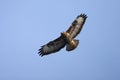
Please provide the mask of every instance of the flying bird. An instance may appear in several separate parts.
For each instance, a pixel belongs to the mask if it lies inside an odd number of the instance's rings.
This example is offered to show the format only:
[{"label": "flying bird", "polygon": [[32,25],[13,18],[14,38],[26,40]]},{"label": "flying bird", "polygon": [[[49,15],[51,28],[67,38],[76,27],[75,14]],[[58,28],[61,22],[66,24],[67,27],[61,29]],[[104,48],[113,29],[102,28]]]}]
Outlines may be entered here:
[{"label": "flying bird", "polygon": [[46,44],[42,46],[41,47],[39,50],[38,54],[41,56],[47,55],[53,53],[54,53],[60,50],[66,46],[66,51],[71,51],[75,49],[78,45],[79,44],[79,40],[75,39],[74,38],[80,33],[85,22],[87,17],[85,14],[81,14],[77,16],[77,17],[72,23],[66,32],[62,32],[60,36],[56,39],[52,41],[51,41]]}]

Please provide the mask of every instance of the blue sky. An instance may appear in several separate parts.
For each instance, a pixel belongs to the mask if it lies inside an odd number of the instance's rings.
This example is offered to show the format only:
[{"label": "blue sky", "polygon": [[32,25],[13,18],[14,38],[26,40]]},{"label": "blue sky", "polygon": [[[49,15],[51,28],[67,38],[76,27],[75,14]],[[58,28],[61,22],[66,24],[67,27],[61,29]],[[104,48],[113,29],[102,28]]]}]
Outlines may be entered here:
[{"label": "blue sky", "polygon": [[[1,35],[0,44],[0,80],[57,80],[120,80],[120,41],[120,14],[119,5],[120,1],[118,0],[65,0],[42,0],[44,1],[38,0],[0,0],[0,37]],[[40,57],[37,53],[39,48],[43,45],[59,36],[61,32],[66,31],[70,25],[77,15],[82,13],[86,13],[88,17],[81,33],[75,38],[80,40],[80,44],[74,51],[68,52],[65,49],[65,48],[58,52],[44,57]]]}]

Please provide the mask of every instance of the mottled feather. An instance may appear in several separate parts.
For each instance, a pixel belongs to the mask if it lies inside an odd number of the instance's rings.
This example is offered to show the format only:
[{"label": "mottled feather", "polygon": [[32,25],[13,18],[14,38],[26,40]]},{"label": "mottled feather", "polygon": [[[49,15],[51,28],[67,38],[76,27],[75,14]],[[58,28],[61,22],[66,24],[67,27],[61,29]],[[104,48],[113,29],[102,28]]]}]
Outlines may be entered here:
[{"label": "mottled feather", "polygon": [[70,34],[71,36],[71,38],[75,38],[80,32],[81,31],[84,24],[86,20],[87,16],[84,14],[82,14],[78,16],[77,17],[73,22],[70,27],[66,32]]},{"label": "mottled feather", "polygon": [[63,38],[62,37],[61,35],[60,37],[52,41],[51,41],[45,45],[41,46],[41,48],[39,50],[38,54],[42,56],[50,54],[58,51],[64,47],[66,43],[65,42]]}]

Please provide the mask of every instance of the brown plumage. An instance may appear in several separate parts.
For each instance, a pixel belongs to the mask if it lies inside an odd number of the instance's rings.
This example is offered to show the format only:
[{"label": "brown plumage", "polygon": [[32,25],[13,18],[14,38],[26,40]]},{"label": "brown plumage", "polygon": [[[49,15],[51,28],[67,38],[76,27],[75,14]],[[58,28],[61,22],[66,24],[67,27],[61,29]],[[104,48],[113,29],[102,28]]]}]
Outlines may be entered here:
[{"label": "brown plumage", "polygon": [[69,51],[73,50],[78,46],[79,42],[79,40],[74,39],[80,32],[81,31],[84,24],[86,20],[87,16],[84,14],[82,14],[78,16],[73,22],[69,28],[66,32],[62,32],[60,36],[61,37],[59,37],[56,39],[52,41],[51,41],[48,43],[42,46],[41,47],[39,50],[38,54],[42,56],[57,52],[58,51],[65,47],[66,45],[66,50]]}]

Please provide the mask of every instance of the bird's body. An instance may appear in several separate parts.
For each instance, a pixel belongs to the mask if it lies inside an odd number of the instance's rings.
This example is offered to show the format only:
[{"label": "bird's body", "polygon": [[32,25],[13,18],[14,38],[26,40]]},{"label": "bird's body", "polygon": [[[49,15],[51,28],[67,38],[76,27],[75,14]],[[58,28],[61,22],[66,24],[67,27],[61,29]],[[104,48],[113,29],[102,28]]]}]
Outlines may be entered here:
[{"label": "bird's body", "polygon": [[70,51],[76,48],[79,43],[79,40],[72,39],[69,33],[67,32],[62,32],[64,33],[60,33],[66,38],[64,38],[66,42],[66,50],[69,51]]},{"label": "bird's body", "polygon": [[86,20],[87,16],[84,14],[82,14],[78,16],[73,22],[70,27],[66,32],[62,32],[60,36],[61,37],[59,37],[56,39],[52,41],[51,41],[45,45],[44,45],[40,48],[38,53],[40,53],[38,54],[42,56],[47,55],[58,51],[66,46],[66,50],[69,51],[73,50],[78,46],[79,42],[79,40],[74,39],[80,32]]}]

